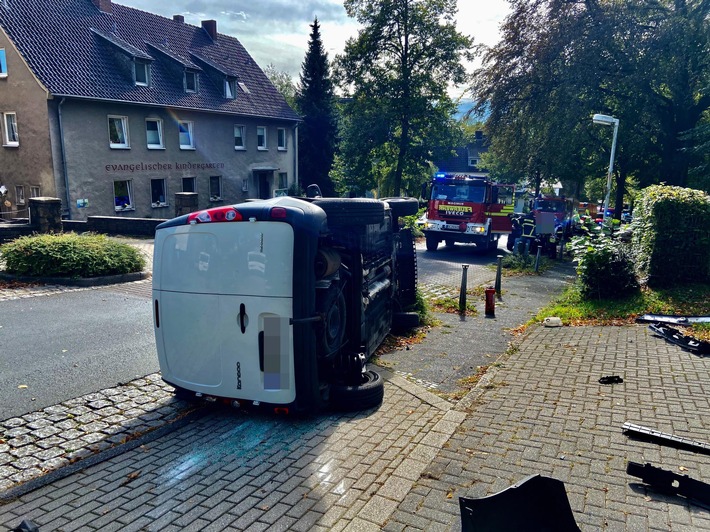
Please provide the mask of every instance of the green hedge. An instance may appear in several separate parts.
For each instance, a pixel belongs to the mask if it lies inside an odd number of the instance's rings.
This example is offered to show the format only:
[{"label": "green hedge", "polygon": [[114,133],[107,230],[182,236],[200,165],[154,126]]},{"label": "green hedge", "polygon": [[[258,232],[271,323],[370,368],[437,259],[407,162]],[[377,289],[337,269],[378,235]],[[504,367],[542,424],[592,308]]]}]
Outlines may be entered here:
[{"label": "green hedge", "polygon": [[643,189],[638,195],[634,209],[632,248],[636,263],[636,269],[639,279],[650,286],[667,286],[689,282],[703,282],[710,279],[710,197],[703,191],[672,186],[656,185]]},{"label": "green hedge", "polygon": [[577,264],[578,281],[582,297],[589,299],[619,299],[624,298],[638,290],[639,286],[635,276],[633,263],[627,245],[605,234],[600,234],[591,236],[574,238],[571,243],[571,249]]},{"label": "green hedge", "polygon": [[83,278],[139,272],[145,267],[145,260],[138,250],[130,245],[112,240],[104,235],[92,234],[60,233],[29,236],[25,236],[0,246],[0,258],[4,263],[6,273],[26,276]]}]

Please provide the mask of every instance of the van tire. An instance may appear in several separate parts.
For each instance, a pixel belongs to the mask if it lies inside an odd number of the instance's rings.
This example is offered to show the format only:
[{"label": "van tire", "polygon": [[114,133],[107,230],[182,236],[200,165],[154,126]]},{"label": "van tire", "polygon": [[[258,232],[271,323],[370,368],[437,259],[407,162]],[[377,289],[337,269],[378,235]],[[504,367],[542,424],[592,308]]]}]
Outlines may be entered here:
[{"label": "van tire", "polygon": [[412,330],[420,325],[420,315],[416,312],[394,312],[392,320],[392,330],[395,334],[402,333]]},{"label": "van tire", "polygon": [[389,205],[393,215],[396,217],[403,217],[417,214],[419,207],[419,203],[416,198],[402,197],[394,197],[392,198],[384,198],[383,201],[386,201]]},{"label": "van tire", "polygon": [[321,198],[312,202],[326,212],[329,227],[339,227],[355,225],[362,225],[381,224],[384,219],[384,203],[378,200],[367,198]]},{"label": "van tire", "polygon": [[384,396],[384,381],[377,372],[369,370],[362,374],[360,384],[354,385],[339,383],[332,384],[330,390],[330,404],[333,409],[343,411],[358,411],[373,408],[378,406],[382,403]]},{"label": "van tire", "polygon": [[439,241],[437,237],[432,235],[426,235],[425,238],[426,247],[427,251],[432,252],[437,250]]}]

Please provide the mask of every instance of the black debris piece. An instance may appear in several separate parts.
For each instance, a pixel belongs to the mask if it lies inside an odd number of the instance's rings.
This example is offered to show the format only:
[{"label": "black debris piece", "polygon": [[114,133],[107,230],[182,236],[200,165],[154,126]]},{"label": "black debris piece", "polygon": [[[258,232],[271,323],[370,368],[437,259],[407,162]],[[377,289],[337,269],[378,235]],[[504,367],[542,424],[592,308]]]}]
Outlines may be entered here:
[{"label": "black debris piece", "polygon": [[605,376],[600,378],[599,381],[600,384],[618,384],[623,383],[623,379],[619,376],[613,375],[615,376]]},{"label": "black debris piece", "polygon": [[699,356],[706,356],[710,355],[710,343],[702,340],[697,340],[684,334],[678,329],[667,325],[663,325],[659,323],[649,325],[649,329],[666,340],[679,346],[683,349]]},{"label": "black debris piece", "polygon": [[710,323],[710,316],[681,316],[657,314],[646,314],[636,318],[636,323],[664,323],[678,325],[691,325],[695,323]]},{"label": "black debris piece", "polygon": [[576,523],[563,482],[557,479],[537,475],[533,475],[495,494],[477,499],[460,497],[459,499],[463,532],[474,532],[512,530],[520,532],[535,532],[539,531],[558,532],[576,532],[580,530]]},{"label": "black debris piece", "polygon": [[625,422],[622,427],[623,432],[628,436],[638,440],[647,441],[680,449],[688,450],[705,454],[710,454],[710,444],[671,434],[661,432],[657,430],[627,422]]},{"label": "black debris piece", "polygon": [[12,529],[12,532],[39,532],[39,527],[33,522],[29,520],[23,520],[18,526]]},{"label": "black debris piece", "polygon": [[675,473],[655,467],[648,463],[644,465],[630,461],[627,465],[627,473],[631,475],[642,479],[644,483],[649,485],[661,493],[681,496],[705,508],[710,508],[710,485],[706,483],[690,478],[688,475],[679,475]]}]

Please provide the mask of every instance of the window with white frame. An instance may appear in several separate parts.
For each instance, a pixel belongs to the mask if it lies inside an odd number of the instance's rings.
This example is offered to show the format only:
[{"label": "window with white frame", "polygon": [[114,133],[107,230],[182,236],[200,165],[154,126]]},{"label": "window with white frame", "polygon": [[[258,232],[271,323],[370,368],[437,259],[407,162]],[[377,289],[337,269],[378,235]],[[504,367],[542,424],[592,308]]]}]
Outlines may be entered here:
[{"label": "window with white frame", "polygon": [[262,126],[257,126],[257,150],[267,150],[267,132],[266,127]]},{"label": "window with white frame", "polygon": [[163,207],[168,206],[166,188],[166,180],[162,178],[156,179],[151,179],[151,203],[152,207]]},{"label": "window with white frame", "polygon": [[24,205],[25,203],[25,199],[24,186],[20,185],[16,185],[15,188],[16,201],[16,205]]},{"label": "window with white frame", "polygon": [[7,77],[7,66],[6,53],[4,48],[0,48],[0,78]]},{"label": "window with white frame", "polygon": [[114,182],[114,205],[116,211],[134,210],[132,194],[132,182],[129,180],[118,180]]},{"label": "window with white frame", "polygon": [[146,121],[146,127],[147,149],[164,149],[163,138],[163,134],[162,119],[148,118]]},{"label": "window with white frame", "polygon": [[234,146],[235,150],[243,150],[246,148],[245,143],[245,126],[241,125],[234,125]]},{"label": "window with white frame", "polygon": [[182,192],[188,192],[192,193],[196,192],[196,177],[183,177],[182,180]]},{"label": "window with white frame", "polygon": [[209,187],[210,201],[218,201],[222,199],[222,180],[221,176],[210,176],[209,181]]},{"label": "window with white frame", "polygon": [[19,146],[19,139],[17,126],[16,113],[12,112],[3,113],[3,144],[7,147],[14,147]]},{"label": "window with white frame", "polygon": [[178,123],[179,133],[179,139],[180,149],[194,149],[193,126],[193,122],[187,121],[181,121]]},{"label": "window with white frame", "polygon": [[277,131],[277,140],[278,150],[282,150],[282,151],[287,149],[287,144],[286,129],[284,128],[278,128]]},{"label": "window with white frame", "polygon": [[286,189],[288,188],[288,184],[287,173],[285,172],[279,172],[278,176],[279,184],[278,188],[282,189]]},{"label": "window with white frame", "polygon": [[150,64],[146,62],[135,60],[134,63],[134,73],[135,85],[140,86],[150,86]]},{"label": "window with white frame", "polygon": [[231,78],[226,78],[224,88],[225,98],[230,99],[235,99],[237,94],[236,89],[237,84],[235,79]]},{"label": "window with white frame", "polygon": [[109,136],[110,148],[119,149],[126,149],[130,147],[128,132],[128,118],[124,116],[117,116],[109,115],[108,118]]},{"label": "window with white frame", "polygon": [[478,159],[476,158],[469,158],[469,166],[474,167],[478,165]]},{"label": "window with white frame", "polygon": [[33,198],[37,197],[41,197],[41,191],[40,186],[30,186],[30,197]]},{"label": "window with white frame", "polygon": [[184,74],[184,85],[185,91],[190,93],[194,93],[198,92],[198,74],[194,71],[186,70]]}]

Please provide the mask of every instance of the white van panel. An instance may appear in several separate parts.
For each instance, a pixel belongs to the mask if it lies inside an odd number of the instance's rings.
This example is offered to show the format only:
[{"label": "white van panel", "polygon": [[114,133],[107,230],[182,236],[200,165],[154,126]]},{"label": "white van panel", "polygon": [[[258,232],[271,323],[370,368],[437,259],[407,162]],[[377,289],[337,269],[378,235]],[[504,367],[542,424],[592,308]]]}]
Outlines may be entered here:
[{"label": "white van panel", "polygon": [[[293,230],[289,224],[270,222],[230,222],[172,227],[158,231],[155,240],[153,296],[157,303],[159,324],[155,329],[158,355],[163,378],[176,386],[210,395],[285,405],[295,400],[295,388],[292,326],[288,323],[293,311]],[[260,333],[262,333],[263,361],[259,355]]]},{"label": "white van panel", "polygon": [[[271,403],[289,403],[295,399],[292,328],[288,323],[291,316],[292,300],[287,298],[270,298],[247,296],[220,296],[156,291],[153,295],[159,296],[160,328],[155,331],[160,338],[158,352],[163,378],[178,386],[216,396],[261,401]],[[259,358],[259,335],[265,333],[265,356],[262,370]],[[245,328],[242,333],[240,317],[243,312]],[[278,330],[273,329],[274,322],[279,322]]]},{"label": "white van panel", "polygon": [[186,225],[160,230],[156,236],[156,255],[153,259],[159,261],[159,268],[154,268],[154,288],[165,291],[190,292],[205,294],[243,294],[291,297],[294,242],[293,228],[288,224],[271,222],[226,222],[221,223]]}]

